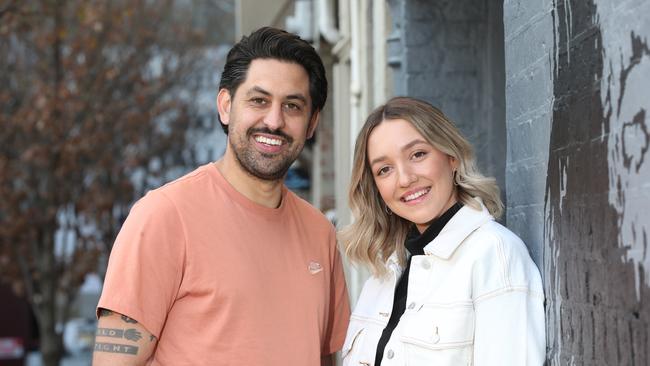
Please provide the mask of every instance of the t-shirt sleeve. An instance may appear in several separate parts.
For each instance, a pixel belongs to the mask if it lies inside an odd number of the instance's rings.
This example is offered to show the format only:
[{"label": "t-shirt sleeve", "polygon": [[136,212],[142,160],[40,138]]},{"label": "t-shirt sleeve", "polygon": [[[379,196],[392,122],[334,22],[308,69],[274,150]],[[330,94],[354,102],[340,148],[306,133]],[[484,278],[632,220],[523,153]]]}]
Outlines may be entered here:
[{"label": "t-shirt sleeve", "polygon": [[327,355],[334,353],[341,349],[345,338],[350,316],[350,307],[341,258],[339,251],[336,244],[336,236],[333,228],[330,234],[330,243],[333,253],[332,258],[331,287],[328,331],[327,336],[323,345],[322,354]]},{"label": "t-shirt sleeve", "polygon": [[134,205],[117,237],[110,255],[104,284],[98,307],[117,312],[132,318],[139,322],[151,333],[158,338],[164,325],[167,314],[174,302],[181,283],[185,257],[185,243],[184,226],[173,203],[162,192],[152,191]]}]

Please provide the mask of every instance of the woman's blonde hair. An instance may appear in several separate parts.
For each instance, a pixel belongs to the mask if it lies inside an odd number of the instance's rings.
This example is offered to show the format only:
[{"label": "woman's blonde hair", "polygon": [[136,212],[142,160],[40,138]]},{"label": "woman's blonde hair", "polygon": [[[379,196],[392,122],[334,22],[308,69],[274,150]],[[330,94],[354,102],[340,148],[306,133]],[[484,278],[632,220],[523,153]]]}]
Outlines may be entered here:
[{"label": "woman's blonde hair", "polygon": [[368,139],[373,129],[384,121],[401,119],[410,123],[433,147],[457,160],[457,169],[454,179],[456,193],[459,201],[468,206],[480,209],[480,205],[473,197],[480,198],[492,216],[497,218],[501,216],[503,209],[500,192],[495,179],[483,176],[476,167],[474,155],[472,147],[448,118],[438,109],[426,102],[408,97],[395,97],[376,109],[369,115],[356,140],[349,195],[349,202],[355,221],[341,232],[339,239],[348,258],[353,262],[368,266],[375,275],[382,275],[386,273],[386,262],[392,253],[396,252],[401,263],[405,263],[406,256],[404,242],[408,232],[412,226],[411,222],[389,212],[378,191],[368,162],[367,151]]}]

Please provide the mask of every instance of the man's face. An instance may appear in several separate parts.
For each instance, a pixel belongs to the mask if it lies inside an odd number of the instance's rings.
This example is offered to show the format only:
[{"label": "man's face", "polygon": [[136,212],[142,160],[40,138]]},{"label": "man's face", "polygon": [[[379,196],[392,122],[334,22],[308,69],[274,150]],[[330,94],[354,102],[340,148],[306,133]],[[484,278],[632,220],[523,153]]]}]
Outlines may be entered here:
[{"label": "man's face", "polygon": [[312,136],[318,121],[318,113],[311,114],[311,100],[309,92],[309,77],[303,67],[297,64],[271,59],[256,59],[251,62],[246,79],[238,88],[234,96],[224,89],[220,90],[217,103],[222,122],[228,125],[228,149],[243,169],[253,176],[263,180],[279,180],[283,178],[290,166],[302,150],[306,139]]}]

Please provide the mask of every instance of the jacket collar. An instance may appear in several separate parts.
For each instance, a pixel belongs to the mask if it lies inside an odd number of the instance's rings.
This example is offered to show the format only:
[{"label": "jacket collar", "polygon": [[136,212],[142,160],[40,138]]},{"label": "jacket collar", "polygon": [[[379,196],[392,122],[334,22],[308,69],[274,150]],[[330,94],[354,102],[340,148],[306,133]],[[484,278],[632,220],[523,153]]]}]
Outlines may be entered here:
[{"label": "jacket collar", "polygon": [[446,260],[450,258],[451,256],[464,240],[473,232],[485,223],[494,219],[489,213],[487,209],[479,198],[474,198],[480,205],[481,210],[474,209],[468,205],[464,205],[451,219],[445,226],[436,238],[431,242],[425,246],[424,251],[426,255],[434,255]]}]

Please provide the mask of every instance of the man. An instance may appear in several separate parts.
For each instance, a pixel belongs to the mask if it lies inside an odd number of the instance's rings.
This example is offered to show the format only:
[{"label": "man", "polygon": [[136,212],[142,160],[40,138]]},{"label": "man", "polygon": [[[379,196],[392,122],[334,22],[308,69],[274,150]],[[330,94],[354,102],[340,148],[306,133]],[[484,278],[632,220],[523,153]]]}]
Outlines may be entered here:
[{"label": "man", "polygon": [[349,316],[349,304],[333,228],[322,214],[288,190],[282,183],[287,171],[315,130],[326,98],[327,83],[322,62],[312,47],[295,35],[272,28],[262,28],[243,38],[228,54],[217,99],[218,113],[229,140],[224,156],[219,160],[149,193],[134,205],[116,240],[109,262],[104,288],[98,307],[98,324],[93,365],[309,365],[330,364],[332,354],[342,346]]}]

